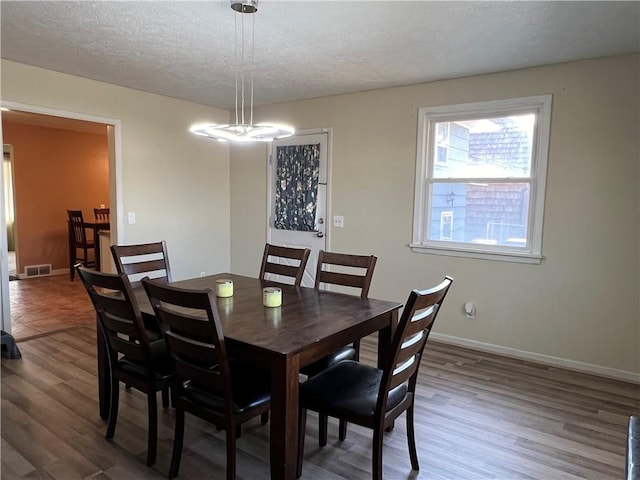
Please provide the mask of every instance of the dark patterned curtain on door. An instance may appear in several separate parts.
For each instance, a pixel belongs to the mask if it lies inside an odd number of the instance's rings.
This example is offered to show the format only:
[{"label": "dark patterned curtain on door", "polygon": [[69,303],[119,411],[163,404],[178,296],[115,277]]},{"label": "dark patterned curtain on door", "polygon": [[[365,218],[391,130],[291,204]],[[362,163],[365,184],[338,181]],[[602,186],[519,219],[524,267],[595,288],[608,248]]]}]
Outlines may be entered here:
[{"label": "dark patterned curtain on door", "polygon": [[298,231],[315,231],[315,225],[319,172],[320,144],[311,144],[307,145],[296,145],[277,147],[276,152],[275,209],[274,227],[278,229]]}]

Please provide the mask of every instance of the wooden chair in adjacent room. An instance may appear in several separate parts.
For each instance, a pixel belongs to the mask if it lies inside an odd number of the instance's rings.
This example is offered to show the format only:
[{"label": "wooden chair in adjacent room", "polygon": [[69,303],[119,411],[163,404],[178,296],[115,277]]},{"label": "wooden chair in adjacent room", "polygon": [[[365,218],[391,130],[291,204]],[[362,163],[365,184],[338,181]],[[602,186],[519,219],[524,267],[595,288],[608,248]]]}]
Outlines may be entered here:
[{"label": "wooden chair in adjacent room", "polygon": [[297,248],[273,245],[268,243],[265,246],[259,277],[264,280],[275,279],[279,282],[281,277],[287,277],[293,279],[294,286],[300,286],[302,282],[305,269],[311,250],[308,248]]},{"label": "wooden chair in adjacent room", "polygon": [[108,208],[94,208],[94,215],[96,223],[106,223],[110,222],[110,209]]},{"label": "wooden chair in adjacent room", "polygon": [[114,436],[119,408],[119,382],[147,394],[148,421],[147,465],[151,467],[156,462],[157,442],[157,405],[156,392],[162,392],[163,408],[169,408],[169,392],[174,379],[165,343],[162,339],[151,341],[147,335],[133,290],[126,275],[97,272],[78,266],[77,270],[98,315],[99,324],[106,342],[110,366],[111,380],[111,393],[108,424],[106,438],[111,440]]},{"label": "wooden chair in adjacent room", "polygon": [[226,430],[227,461],[226,465],[227,479],[234,479],[236,468],[236,440],[239,436],[241,424],[268,411],[270,407],[270,393],[269,372],[228,358],[225,342],[214,293],[210,290],[188,290],[170,286],[158,281],[145,278],[142,282],[156,314],[165,328],[165,338],[177,378],[177,387],[173,396],[176,412],[174,442],[169,477],[178,476],[183,447],[185,420],[185,413],[189,413]]},{"label": "wooden chair in adjacent room", "polygon": [[[347,287],[358,292],[362,298],[367,298],[377,260],[375,255],[357,255],[331,252],[319,251],[315,280],[315,288],[320,290],[321,286],[332,285]],[[343,360],[359,360],[359,341],[351,345],[347,345],[340,349],[301,369],[302,374],[312,377]],[[325,446],[327,442],[327,431],[328,419],[326,414],[320,412],[319,419],[319,446]],[[346,436],[346,422],[341,420],[339,426],[339,439],[343,441]]]},{"label": "wooden chair in adjacent room", "polygon": [[299,396],[300,414],[297,477],[301,477],[307,410],[312,410],[356,424],[373,429],[372,471],[374,480],[382,480],[382,455],[384,429],[391,427],[398,416],[406,412],[408,448],[412,469],[417,471],[419,467],[415,440],[414,421],[414,398],[420,363],[427,340],[453,279],[447,276],[439,285],[427,290],[414,290],[410,293],[392,340],[390,358],[386,359],[381,369],[350,360],[342,361],[300,384]]},{"label": "wooden chair in adjacent room", "polygon": [[[93,229],[85,226],[82,210],[67,210],[69,225],[69,257],[70,280],[73,281],[75,276],[75,265],[79,262],[86,267],[92,267],[97,268],[96,261],[96,240],[93,236]],[[87,230],[91,231],[90,235],[87,235]]]}]

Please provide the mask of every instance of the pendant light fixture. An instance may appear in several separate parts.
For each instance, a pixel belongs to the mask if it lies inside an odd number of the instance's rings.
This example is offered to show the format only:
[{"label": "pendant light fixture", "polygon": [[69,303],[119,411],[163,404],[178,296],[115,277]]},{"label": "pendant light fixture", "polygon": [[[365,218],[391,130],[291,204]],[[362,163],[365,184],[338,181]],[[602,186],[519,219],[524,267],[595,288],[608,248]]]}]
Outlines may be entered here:
[{"label": "pendant light fixture", "polygon": [[[223,141],[244,142],[262,141],[267,142],[288,137],[294,134],[294,128],[284,125],[261,123],[253,124],[253,62],[255,19],[254,15],[257,11],[258,5],[258,0],[230,0],[231,7],[235,14],[235,124],[200,124],[192,126],[190,130],[195,134]],[[251,22],[250,31],[245,35],[245,19],[246,15],[251,15]],[[248,90],[248,107],[245,102],[245,94]],[[244,39],[250,34],[250,42]],[[249,44],[250,48],[245,48],[245,44]]]}]

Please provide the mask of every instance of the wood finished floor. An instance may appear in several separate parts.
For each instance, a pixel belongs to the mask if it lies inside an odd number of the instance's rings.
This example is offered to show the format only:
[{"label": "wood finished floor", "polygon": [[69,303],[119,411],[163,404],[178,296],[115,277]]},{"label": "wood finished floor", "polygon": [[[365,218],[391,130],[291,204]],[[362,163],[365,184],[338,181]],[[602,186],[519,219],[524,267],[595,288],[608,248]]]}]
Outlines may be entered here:
[{"label": "wood finished floor", "polygon": [[[383,458],[385,479],[620,479],[624,477],[626,424],[629,415],[640,412],[640,386],[431,342],[423,358],[416,403],[416,431],[421,471],[412,473],[407,451],[404,417],[400,418],[393,431],[385,435]],[[2,359],[1,382],[1,471],[2,479],[166,479],[170,461],[174,413],[160,409],[158,460],[153,468],[146,467],[146,397],[135,390],[122,390],[119,421],[113,441],[104,440],[106,425],[98,416],[94,325],[88,324],[17,343],[24,358],[17,360]],[[310,413],[307,433],[303,479],[371,479],[371,431],[350,424],[346,441],[337,441],[337,422],[330,421],[329,444],[321,450],[317,445],[317,417]],[[224,478],[225,464],[224,433],[188,415],[180,479]],[[248,422],[238,443],[237,478],[250,480],[269,478],[269,428],[256,421]],[[376,353],[375,337],[367,337],[362,344],[362,361],[372,363]]]},{"label": "wood finished floor", "polygon": [[55,275],[51,276],[9,281],[9,287],[12,328],[11,334],[18,341],[82,325],[89,325],[95,323],[95,314],[89,298],[81,282],[78,278],[71,282],[68,275]]}]

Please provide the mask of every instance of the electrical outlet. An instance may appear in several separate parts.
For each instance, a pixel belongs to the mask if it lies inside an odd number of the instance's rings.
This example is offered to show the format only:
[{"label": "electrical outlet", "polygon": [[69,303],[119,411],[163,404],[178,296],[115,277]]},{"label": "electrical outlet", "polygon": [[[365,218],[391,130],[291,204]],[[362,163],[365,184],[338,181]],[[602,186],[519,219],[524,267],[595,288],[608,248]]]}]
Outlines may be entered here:
[{"label": "electrical outlet", "polygon": [[205,272],[203,271],[204,272],[200,272],[200,277],[204,277],[205,276]]},{"label": "electrical outlet", "polygon": [[344,226],[344,217],[342,216],[334,216],[333,219],[333,226],[337,228],[343,228]]},{"label": "electrical outlet", "polygon": [[136,219],[135,212],[128,212],[128,224],[134,224],[136,223]]},{"label": "electrical outlet", "polygon": [[466,318],[471,319],[475,319],[476,317],[476,306],[473,302],[468,302],[464,304],[464,310]]}]

